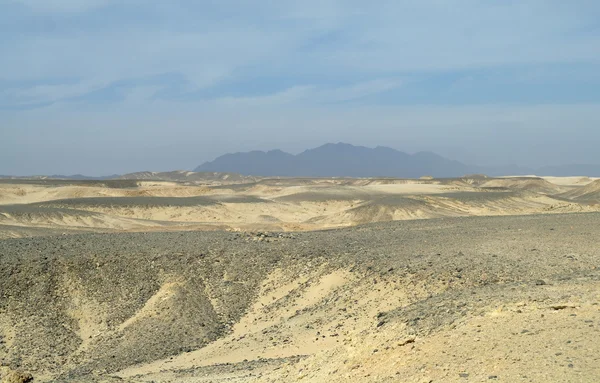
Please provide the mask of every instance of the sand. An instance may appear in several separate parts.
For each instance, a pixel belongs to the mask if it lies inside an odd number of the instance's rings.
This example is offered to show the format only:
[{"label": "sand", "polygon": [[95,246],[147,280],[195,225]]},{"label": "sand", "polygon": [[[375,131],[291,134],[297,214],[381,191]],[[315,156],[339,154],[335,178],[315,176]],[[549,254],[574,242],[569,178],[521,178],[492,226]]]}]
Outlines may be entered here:
[{"label": "sand", "polygon": [[596,201],[598,194],[587,190],[594,184],[592,179],[577,177],[512,177],[514,178],[405,180],[385,179],[269,179],[239,184],[196,185],[170,181],[135,181],[122,186],[96,183],[82,185],[75,182],[20,183],[16,180],[0,182],[0,238],[34,235],[34,229],[53,230],[66,233],[82,231],[112,232],[119,231],[208,230],[224,229],[248,231],[270,230],[289,231],[329,229],[373,222],[463,216],[478,216],[544,214],[597,211],[600,207]]},{"label": "sand", "polygon": [[597,213],[453,218],[386,222],[330,231],[290,233],[261,233],[201,232],[90,234],[0,240],[0,361],[6,368],[33,374],[36,381],[95,382],[324,382],[433,382],[506,381],[596,382],[599,378],[600,286]]},{"label": "sand", "polygon": [[142,174],[143,180],[96,181],[14,180],[0,182],[0,379],[32,374],[38,382],[388,382],[600,382],[600,273],[599,249],[600,181],[584,177],[526,177],[434,179],[240,179],[240,184],[215,174],[210,183],[172,181],[188,175],[175,171],[167,181],[156,179],[157,173]]}]

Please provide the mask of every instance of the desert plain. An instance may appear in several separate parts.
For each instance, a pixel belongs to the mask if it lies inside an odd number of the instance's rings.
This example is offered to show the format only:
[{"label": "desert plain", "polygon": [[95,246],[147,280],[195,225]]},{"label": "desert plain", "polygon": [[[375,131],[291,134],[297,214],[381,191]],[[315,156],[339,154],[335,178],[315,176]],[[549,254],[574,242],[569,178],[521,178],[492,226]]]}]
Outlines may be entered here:
[{"label": "desert plain", "polygon": [[0,179],[0,376],[7,382],[283,382],[600,382],[600,180],[587,177],[489,177],[474,175],[451,179],[333,178],[266,178],[210,173],[143,173],[113,180]]}]

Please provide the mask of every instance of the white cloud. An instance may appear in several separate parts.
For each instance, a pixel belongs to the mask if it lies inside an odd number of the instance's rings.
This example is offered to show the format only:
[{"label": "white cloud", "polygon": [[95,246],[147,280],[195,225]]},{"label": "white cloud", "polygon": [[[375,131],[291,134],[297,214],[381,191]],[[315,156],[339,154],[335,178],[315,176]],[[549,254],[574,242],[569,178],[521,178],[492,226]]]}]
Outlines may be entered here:
[{"label": "white cloud", "polygon": [[557,2],[539,1],[515,2],[491,2],[470,0],[458,2],[435,1],[383,2],[385,6],[373,7],[371,3],[363,3],[354,10],[341,11],[345,16],[341,28],[346,31],[354,31],[352,44],[347,44],[337,49],[332,54],[316,53],[325,60],[320,64],[340,70],[383,71],[409,71],[448,70],[529,63],[560,62],[571,62],[581,60],[591,60],[600,61],[600,35],[581,36],[581,30],[595,25],[594,17],[587,10],[573,3],[567,6]]},{"label": "white cloud", "polygon": [[[139,3],[140,19],[110,24],[109,18],[98,28],[85,27],[85,15],[69,17],[79,19],[80,29],[67,33],[45,33],[33,36],[11,36],[15,41],[5,46],[2,56],[8,58],[0,66],[3,73],[9,73],[16,78],[72,75],[117,80],[135,75],[140,72],[180,71],[200,86],[229,76],[250,66],[261,67],[266,74],[270,71],[290,76],[305,73],[372,73],[380,78],[382,72],[448,70],[529,63],[570,62],[585,60],[600,61],[600,36],[596,34],[583,35],[579,32],[594,24],[593,13],[575,3],[564,4],[556,1],[494,2],[469,0],[460,2],[430,1],[382,1],[376,6],[359,1],[323,1],[309,0],[305,2],[282,1],[272,6],[240,2],[216,3],[217,11],[196,6],[192,11],[173,3],[153,2]],[[89,11],[111,2],[107,0],[78,1],[74,0],[21,0],[36,9],[56,12]],[[301,48],[330,33],[339,34],[344,41],[339,43],[326,43],[318,49]],[[128,3],[115,2],[115,7]]]},{"label": "white cloud", "polygon": [[317,102],[327,103],[332,102],[351,101],[397,88],[403,85],[402,81],[398,79],[374,79],[376,80],[367,81],[333,89],[321,90],[315,94],[313,100]]},{"label": "white cloud", "polygon": [[[554,0],[502,1],[385,0],[367,3],[362,0],[200,1],[21,0],[28,8],[12,23],[0,24],[0,81],[4,80],[0,99],[18,106],[30,103],[57,102],[50,107],[37,110],[0,112],[4,150],[21,145],[36,136],[41,155],[53,155],[44,149],[90,141],[105,144],[115,141],[133,151],[141,137],[143,147],[168,143],[190,147],[173,153],[174,159],[186,150],[199,162],[226,151],[280,147],[294,151],[327,141],[347,141],[372,145],[385,144],[408,150],[441,147],[446,143],[470,145],[491,162],[499,162],[495,138],[510,130],[515,138],[523,131],[530,145],[536,146],[535,130],[541,139],[563,135],[567,143],[574,136],[588,146],[594,143],[582,133],[598,127],[598,105],[492,106],[364,106],[359,102],[345,103],[405,86],[411,77],[460,71],[466,74],[451,85],[470,91],[469,77],[478,82],[485,70],[510,67],[522,69],[505,72],[499,82],[515,86],[514,94],[519,95],[518,82],[572,84],[573,78],[583,85],[599,79],[595,67],[600,61],[600,32],[597,27],[598,1],[569,2]],[[265,96],[241,96],[223,97],[217,92],[210,93],[213,100],[170,102],[147,100],[157,87],[142,79],[166,72],[191,81],[186,91],[238,83],[255,84],[268,77],[271,81],[267,89],[285,89]],[[126,79],[122,103],[107,105],[74,105],[58,101],[79,96]],[[544,148],[523,151],[522,159],[553,160]],[[597,150],[572,150],[571,154],[581,160],[592,157]],[[572,73],[569,64],[581,64],[589,69]],[[8,19],[3,9],[15,10],[0,3],[0,20]],[[578,134],[565,134],[566,127],[577,130]],[[175,169],[186,165],[182,163],[164,167]],[[556,73],[550,64],[562,64]],[[249,94],[259,93],[264,89],[250,89]]]},{"label": "white cloud", "polygon": [[213,101],[216,104],[233,107],[245,106],[262,107],[310,105],[315,105],[335,103],[360,99],[367,96],[373,95],[402,86],[403,82],[398,79],[376,79],[370,81],[360,82],[344,86],[334,87],[326,87],[315,84],[293,86],[282,91],[267,95],[260,96],[238,97],[230,97],[218,98]]},{"label": "white cloud", "polygon": [[101,89],[108,84],[100,83],[83,83],[70,84],[36,85],[29,87],[11,88],[7,88],[0,90],[0,105],[4,104],[16,107],[25,106],[35,104],[42,104],[58,102],[67,99],[76,98],[87,94],[92,91]]}]

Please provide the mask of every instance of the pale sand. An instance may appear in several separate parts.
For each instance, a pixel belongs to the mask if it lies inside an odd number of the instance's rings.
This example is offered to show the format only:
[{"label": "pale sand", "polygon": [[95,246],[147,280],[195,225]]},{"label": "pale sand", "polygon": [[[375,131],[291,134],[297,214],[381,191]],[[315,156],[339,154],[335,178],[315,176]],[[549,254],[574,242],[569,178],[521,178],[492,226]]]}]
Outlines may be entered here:
[{"label": "pale sand", "polygon": [[[540,178],[508,177],[504,178],[473,180],[469,179],[437,180],[346,179],[305,179],[275,180],[265,183],[215,186],[188,186],[174,182],[138,181],[138,188],[114,188],[76,185],[52,186],[25,184],[0,184],[0,238],[30,235],[25,231],[19,232],[18,228],[37,228],[63,230],[132,231],[230,229],[235,230],[299,231],[343,227],[372,222],[462,216],[516,215],[598,211],[600,206],[592,200],[579,201],[592,179],[583,177],[550,177]],[[130,202],[112,205],[110,198],[101,203],[94,202],[93,197],[128,197]],[[187,197],[203,197],[208,203],[173,203]],[[177,198],[161,204],[146,202],[145,197]],[[47,210],[39,209],[35,203],[42,203]]]},{"label": "pale sand", "polygon": [[553,177],[547,176],[542,178],[554,184],[564,186],[581,186],[586,185],[598,179],[598,178],[584,176],[572,177]]}]

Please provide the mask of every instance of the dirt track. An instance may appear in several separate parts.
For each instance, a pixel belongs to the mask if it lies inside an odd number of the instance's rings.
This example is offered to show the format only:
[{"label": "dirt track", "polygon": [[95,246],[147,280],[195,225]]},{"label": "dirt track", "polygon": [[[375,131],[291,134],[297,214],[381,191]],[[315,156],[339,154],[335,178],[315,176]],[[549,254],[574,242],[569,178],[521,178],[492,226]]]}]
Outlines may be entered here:
[{"label": "dirt track", "polygon": [[0,241],[0,364],[31,373],[39,381],[217,382],[222,381],[390,381],[423,382],[472,381],[595,382],[600,380],[600,295],[599,213],[584,214],[457,218],[381,223],[333,231],[269,234],[198,232],[69,235]]}]

